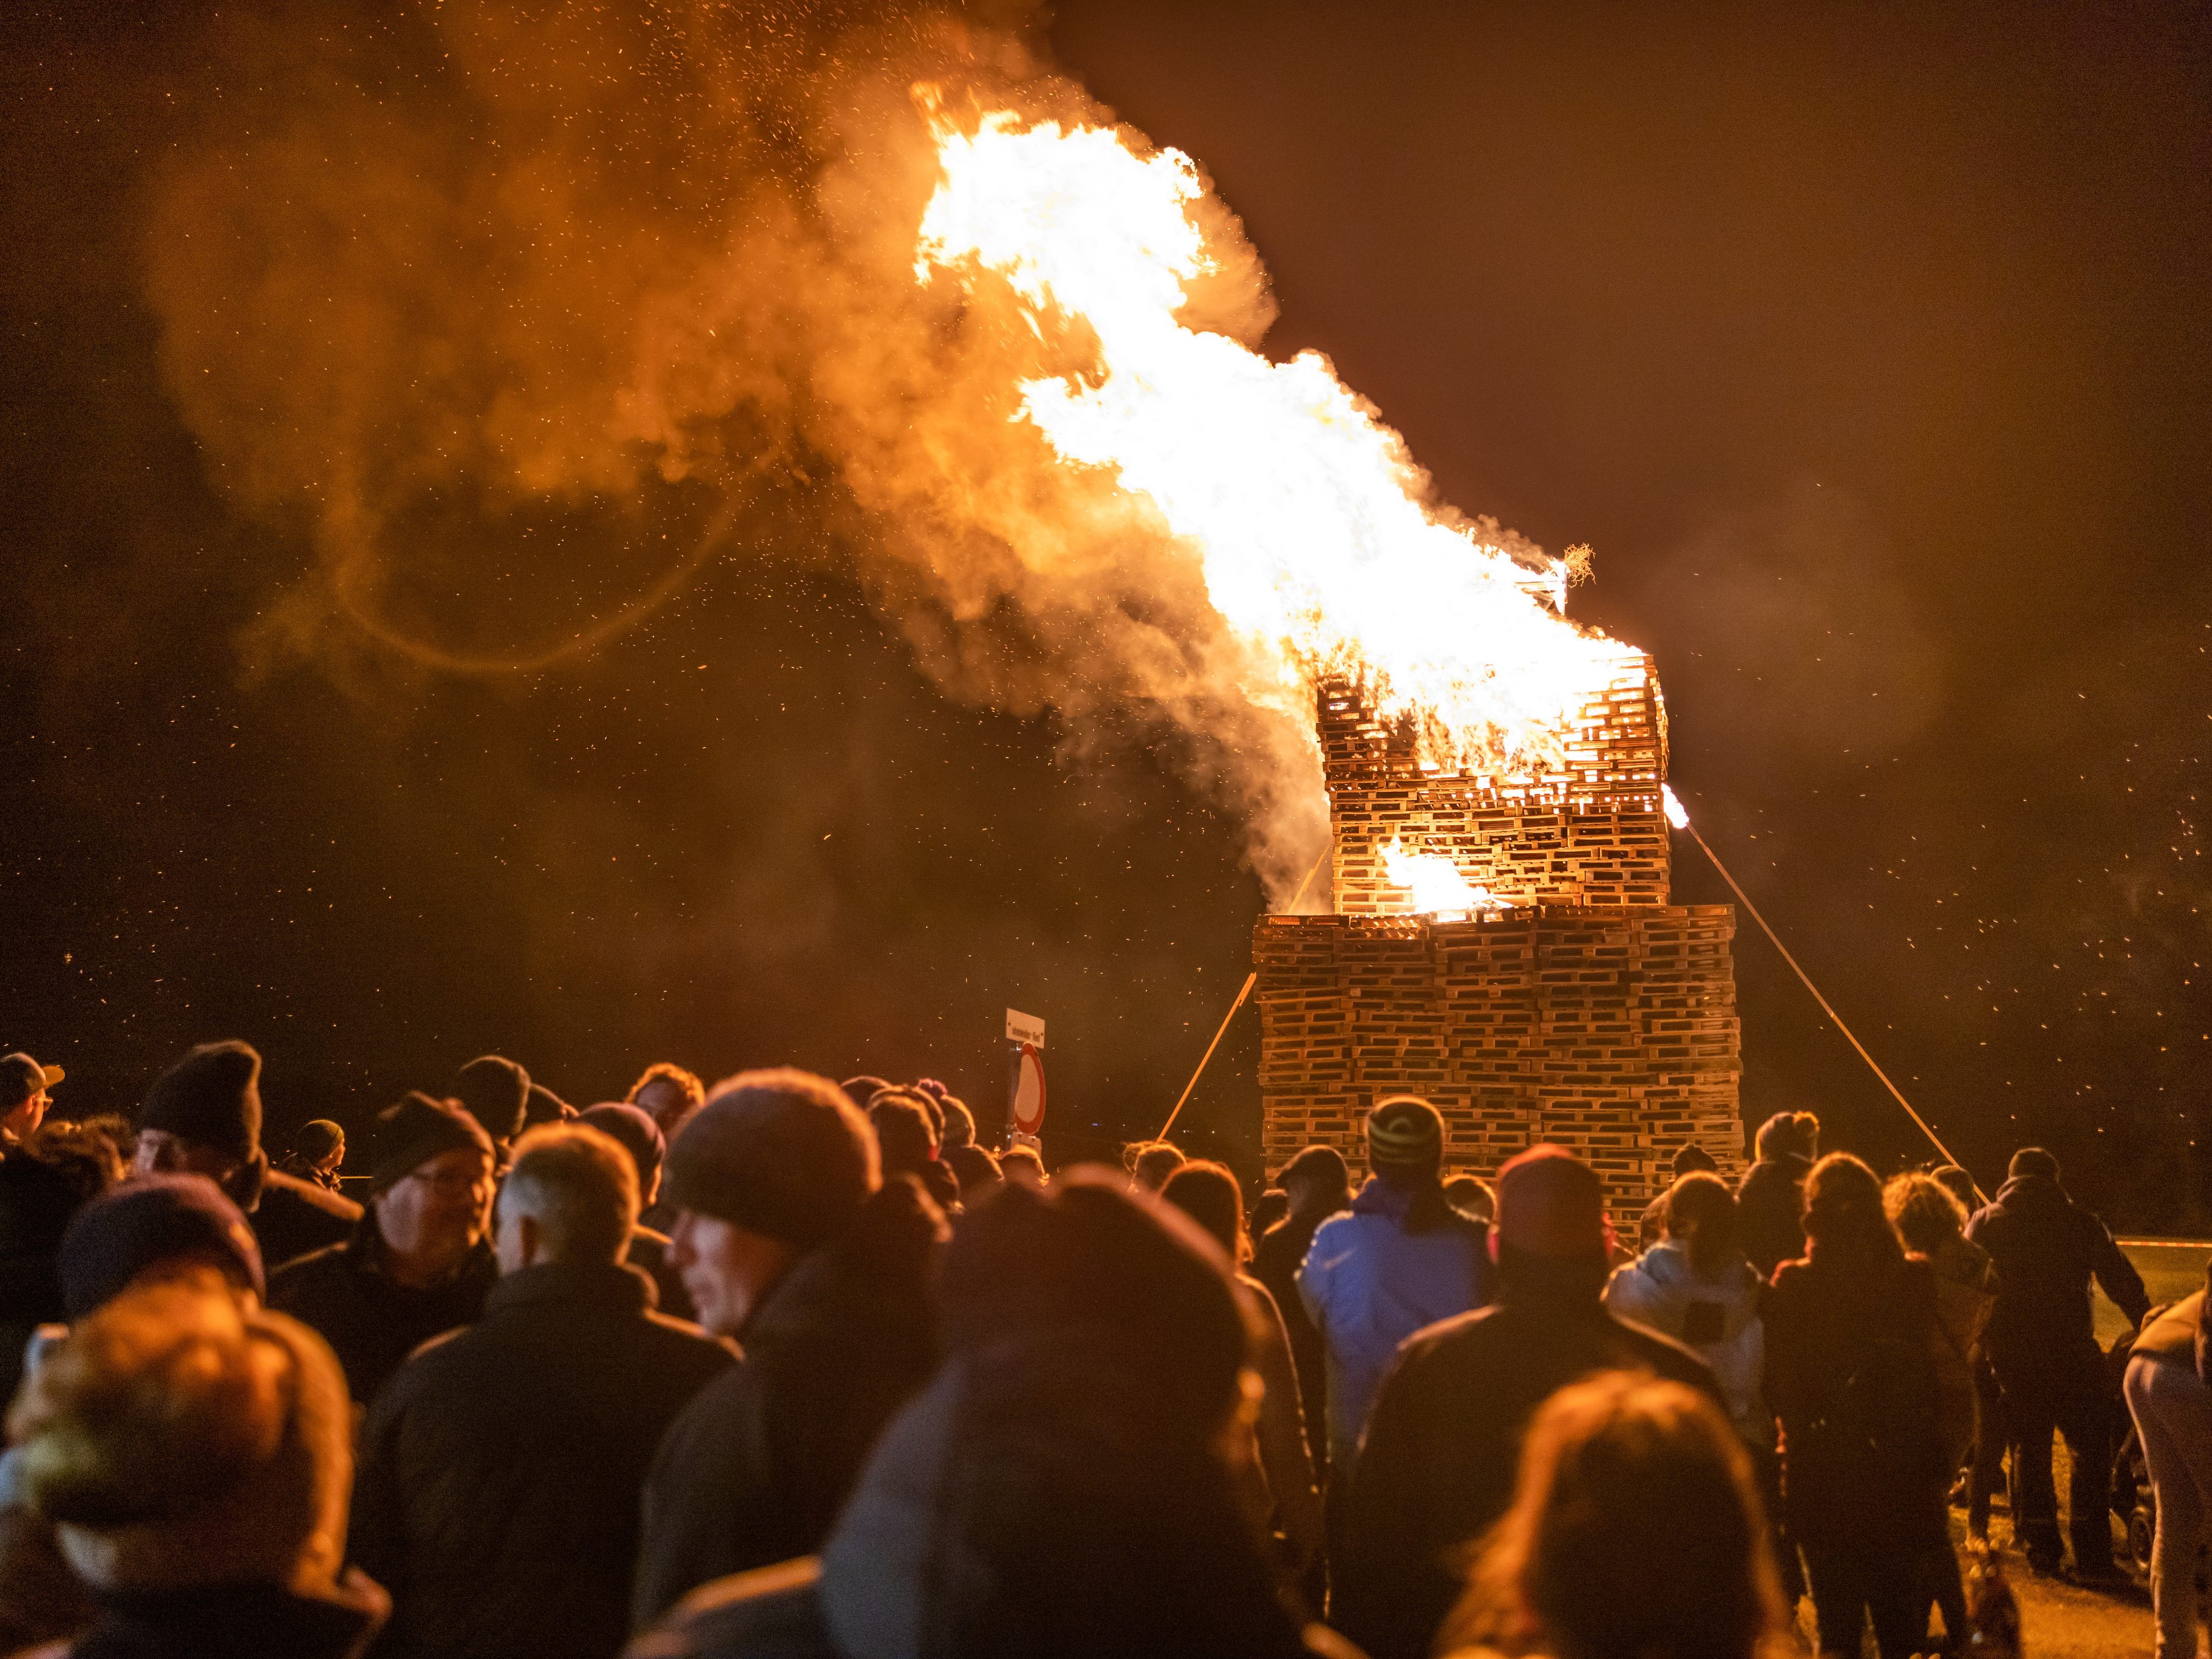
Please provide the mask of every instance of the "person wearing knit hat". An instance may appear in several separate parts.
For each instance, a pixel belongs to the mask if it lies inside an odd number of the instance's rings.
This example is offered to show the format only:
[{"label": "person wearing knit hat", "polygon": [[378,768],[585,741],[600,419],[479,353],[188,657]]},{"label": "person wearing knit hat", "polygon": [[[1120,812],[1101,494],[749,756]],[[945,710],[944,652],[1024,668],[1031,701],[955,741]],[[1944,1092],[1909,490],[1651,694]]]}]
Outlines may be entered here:
[{"label": "person wearing knit hat", "polygon": [[743,1343],[744,1363],[700,1395],[668,1432],[647,1484],[633,1620],[642,1628],[702,1583],[809,1553],[819,1547],[882,1424],[936,1364],[939,1346],[929,1280],[945,1224],[939,1211],[910,1176],[883,1179],[875,1134],[846,1092],[828,1079],[787,1068],[741,1073],[720,1084],[668,1147],[665,1182],[678,1214],[669,1251],[706,1328]]},{"label": "person wearing knit hat", "polygon": [[343,1566],[352,1470],[351,1414],[337,1366],[323,1342],[296,1322],[201,1285],[167,1283],[131,1287],[76,1325],[40,1364],[8,1413],[15,1488],[32,1513],[53,1526],[66,1563],[96,1601],[100,1623],[69,1650],[78,1654],[225,1655],[238,1659],[350,1659],[363,1650],[390,1607],[380,1588]]},{"label": "person wearing knit hat", "polygon": [[2074,1200],[2062,1184],[2059,1160],[2045,1148],[2027,1147],[2014,1154],[2006,1182],[1967,1224],[1965,1237],[1987,1252],[1997,1276],[1997,1291],[1981,1342],[2000,1389],[2012,1451],[2014,1535],[2038,1571],[2056,1571],[2063,1559],[2051,1454],[2053,1435],[2063,1435],[2073,1466],[2067,1530],[2078,1575],[2100,1578],[2112,1571],[2108,1517],[2104,1514],[2106,1475],[2111,1459],[2110,1382],[2091,1319],[2090,1286],[2093,1278],[2133,1327],[2140,1328],[2151,1303],[2142,1277],[2098,1216]]},{"label": "person wearing knit hat", "polygon": [[265,1289],[263,1260],[253,1236],[236,1206],[203,1176],[178,1175],[141,1176],[94,1200],[76,1214],[63,1237],[58,1266],[64,1307],[70,1321],[82,1319],[154,1269],[204,1262],[218,1269],[238,1288],[261,1297]]},{"label": "person wearing knit hat", "polygon": [[15,1052],[0,1057],[0,1146],[18,1145],[38,1129],[48,1109],[50,1090],[64,1079],[63,1067],[43,1066],[26,1053]]},{"label": "person wearing knit hat", "polygon": [[658,1291],[659,1311],[675,1318],[694,1320],[697,1316],[680,1273],[668,1259],[670,1239],[665,1231],[644,1221],[645,1213],[654,1210],[662,1184],[665,1144],[659,1127],[647,1111],[629,1103],[606,1103],[586,1109],[575,1121],[607,1135],[623,1149],[635,1170],[639,1185],[641,1218],[633,1230],[626,1259],[629,1265],[653,1278]]},{"label": "person wearing knit hat", "polygon": [[456,1100],[439,1100],[418,1092],[410,1094],[377,1116],[369,1160],[371,1200],[349,1238],[271,1273],[270,1304],[316,1328],[337,1353],[356,1399],[366,1403],[414,1349],[428,1339],[474,1319],[497,1272],[487,1237],[495,1157],[491,1141],[480,1122]]},{"label": "person wearing knit hat", "polygon": [[259,1090],[263,1058],[249,1043],[234,1040],[198,1045],[155,1080],[142,1103],[137,1122],[136,1172],[198,1174],[213,1181],[238,1205],[255,1232],[264,1262],[273,1267],[346,1238],[362,1218],[360,1206],[308,1180],[273,1169],[260,1144],[263,1109]]},{"label": "person wearing knit hat", "polygon": [[466,1063],[455,1076],[451,1094],[483,1128],[495,1147],[502,1148],[521,1133],[526,1122],[532,1085],[528,1072],[518,1063],[498,1054],[487,1054]]},{"label": "person wearing knit hat", "polygon": [[1331,1613],[1337,1627],[1375,1659],[1423,1659],[1463,1585],[1451,1567],[1505,1512],[1512,1500],[1522,1435],[1534,1410],[1559,1388],[1598,1370],[1645,1371],[1696,1388],[1722,1404],[1711,1369],[1685,1346],[1609,1315],[1600,1300],[1609,1267],[1604,1188],[1597,1174],[1562,1147],[1539,1145],[1505,1162],[1496,1176],[1495,1304],[1429,1327],[1406,1342],[1375,1399],[1346,1497]]},{"label": "person wearing knit hat", "polygon": [[332,1120],[317,1119],[304,1124],[293,1138],[293,1148],[277,1164],[278,1170],[337,1193],[342,1190],[339,1171],[344,1163],[346,1146],[343,1127]]},{"label": "person wearing knit hat", "polygon": [[1427,1101],[1401,1095],[1377,1102],[1364,1126],[1370,1175],[1346,1211],[1319,1224],[1297,1280],[1300,1300],[1328,1354],[1327,1408],[1330,1466],[1340,1474],[1351,1468],[1371,1400],[1402,1341],[1418,1329],[1482,1304],[1488,1298],[1490,1267],[1484,1225],[1454,1210],[1444,1197],[1440,1174],[1444,1139],[1442,1117]]}]

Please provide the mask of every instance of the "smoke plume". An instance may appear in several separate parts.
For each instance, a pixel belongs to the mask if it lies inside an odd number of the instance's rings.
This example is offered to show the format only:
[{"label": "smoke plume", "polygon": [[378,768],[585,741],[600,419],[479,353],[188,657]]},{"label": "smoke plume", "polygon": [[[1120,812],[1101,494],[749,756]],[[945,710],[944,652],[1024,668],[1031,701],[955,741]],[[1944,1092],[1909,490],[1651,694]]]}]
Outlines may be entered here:
[{"label": "smoke plume", "polygon": [[[603,645],[718,561],[742,562],[764,501],[801,501],[947,695],[1022,712],[1053,711],[1073,750],[1128,738],[1133,710],[1248,822],[1252,865],[1281,903],[1326,841],[1326,805],[1305,721],[1253,705],[1237,689],[1237,646],[1207,600],[1200,568],[1143,497],[1058,459],[1018,407],[1024,379],[1081,369],[1081,342],[1047,343],[1012,311],[914,276],[915,232],[937,173],[918,94],[1040,118],[1112,120],[1042,56],[1026,4],[673,3],[625,8],[453,0],[364,27],[233,23],[204,118],[155,182],[146,246],[149,295],[163,325],[162,374],[223,491],[251,514],[302,532],[313,557],[251,630],[248,655],[264,670],[312,661],[359,679],[398,665],[475,675],[546,669]],[[1199,204],[1216,267],[1190,299],[1192,324],[1255,343],[1273,317],[1264,270],[1234,219],[1209,192]]]}]

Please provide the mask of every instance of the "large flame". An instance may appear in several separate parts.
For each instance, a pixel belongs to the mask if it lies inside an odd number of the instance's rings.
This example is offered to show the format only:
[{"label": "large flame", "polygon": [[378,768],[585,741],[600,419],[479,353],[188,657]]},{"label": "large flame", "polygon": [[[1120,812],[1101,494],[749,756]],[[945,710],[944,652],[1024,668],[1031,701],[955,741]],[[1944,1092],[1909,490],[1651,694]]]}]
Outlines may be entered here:
[{"label": "large flame", "polygon": [[1305,708],[1318,677],[1348,676],[1384,718],[1414,717],[1425,759],[1444,769],[1511,775],[1558,762],[1561,738],[1624,647],[1574,627],[1538,591],[1564,592],[1564,566],[1536,572],[1468,526],[1443,521],[1424,504],[1427,482],[1396,434],[1313,351],[1276,363],[1225,335],[1195,331],[1181,321],[1188,283],[1212,268],[1203,235],[1188,209],[1203,190],[1192,160],[1170,148],[1140,157],[1115,131],[988,114],[970,131],[932,111],[944,175],[921,220],[917,276],[956,270],[974,290],[993,272],[1018,295],[1032,329],[1086,324],[1097,340],[1096,367],[1079,379],[1040,378],[1022,385],[1022,412],[1067,461],[1114,469],[1124,486],[1152,498],[1172,531],[1198,550],[1210,599],[1252,653],[1251,696],[1269,706]]},{"label": "large flame", "polygon": [[1513,908],[1510,902],[1499,898],[1486,889],[1469,883],[1451,858],[1442,854],[1408,853],[1396,836],[1379,849],[1389,881],[1411,893],[1411,908],[1414,913],[1445,918],[1463,918],[1473,910]]}]

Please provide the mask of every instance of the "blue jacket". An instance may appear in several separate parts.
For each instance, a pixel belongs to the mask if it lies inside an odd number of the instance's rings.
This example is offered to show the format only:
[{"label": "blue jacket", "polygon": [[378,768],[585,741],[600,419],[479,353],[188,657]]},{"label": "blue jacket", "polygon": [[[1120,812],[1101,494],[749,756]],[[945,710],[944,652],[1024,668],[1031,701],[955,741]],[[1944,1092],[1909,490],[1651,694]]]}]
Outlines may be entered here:
[{"label": "blue jacket", "polygon": [[1437,1224],[1418,1233],[1408,1233],[1404,1224],[1415,1192],[1370,1176],[1356,1196],[1351,1209],[1321,1224],[1297,1279],[1301,1297],[1327,1346],[1328,1437],[1333,1468],[1350,1470],[1369,1409],[1401,1342],[1425,1327],[1481,1306],[1490,1299],[1491,1269],[1486,1227],[1437,1201]]}]

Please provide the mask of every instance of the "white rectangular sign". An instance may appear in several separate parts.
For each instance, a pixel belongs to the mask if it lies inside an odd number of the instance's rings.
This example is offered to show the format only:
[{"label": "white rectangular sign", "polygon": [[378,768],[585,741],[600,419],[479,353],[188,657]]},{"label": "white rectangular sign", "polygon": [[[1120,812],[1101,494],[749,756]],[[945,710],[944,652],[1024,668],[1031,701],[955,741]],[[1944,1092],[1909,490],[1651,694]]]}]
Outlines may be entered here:
[{"label": "white rectangular sign", "polygon": [[1042,1050],[1045,1042],[1045,1022],[1041,1018],[1009,1008],[1006,1012],[1006,1039],[1011,1042],[1024,1044]]}]

